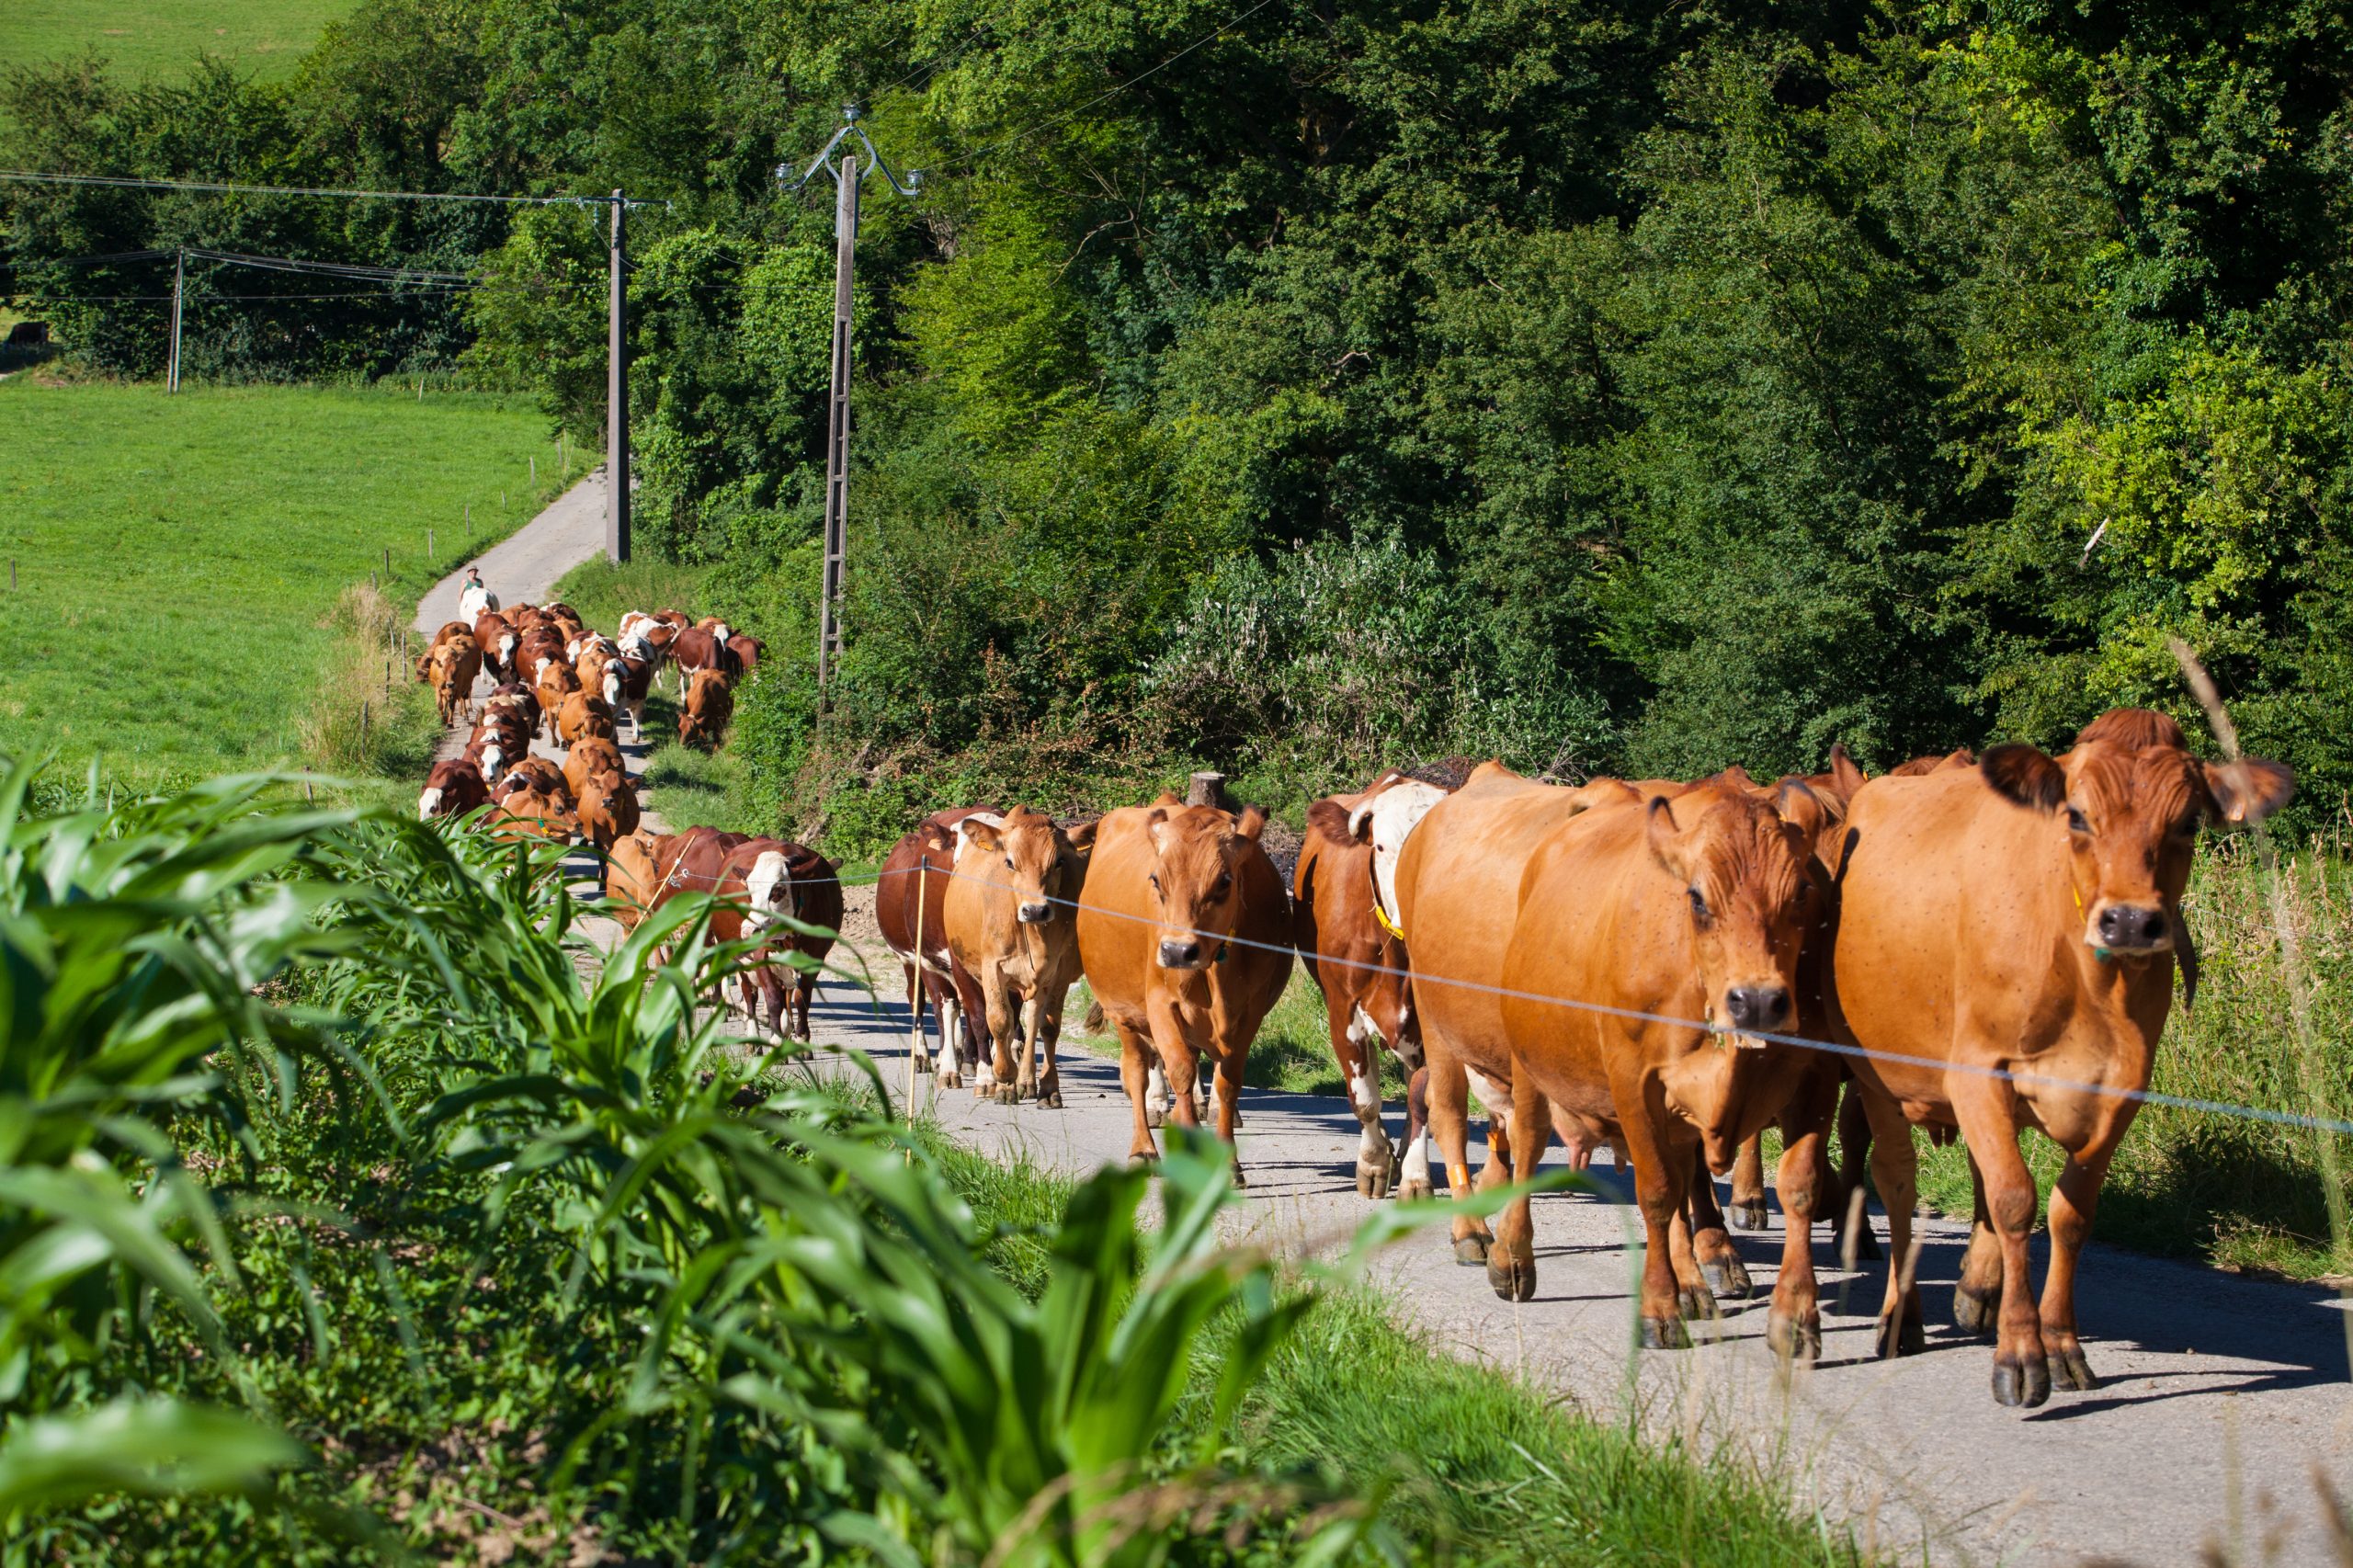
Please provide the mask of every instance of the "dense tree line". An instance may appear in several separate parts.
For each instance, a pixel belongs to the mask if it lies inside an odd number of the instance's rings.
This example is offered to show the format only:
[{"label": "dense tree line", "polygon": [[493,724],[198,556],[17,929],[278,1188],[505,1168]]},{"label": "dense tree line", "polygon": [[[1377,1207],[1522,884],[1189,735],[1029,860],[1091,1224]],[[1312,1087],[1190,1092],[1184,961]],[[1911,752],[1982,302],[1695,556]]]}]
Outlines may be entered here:
[{"label": "dense tree line", "polygon": [[[1182,0],[764,6],[668,0],[368,0],[283,87],[205,70],[181,86],[129,88],[89,67],[10,80],[6,164],[502,192],[629,191],[672,204],[640,215],[638,405],[650,544],[721,568],[722,595],[792,649],[810,640],[830,274],[830,193],[783,191],[773,172],[820,146],[852,97],[893,160],[931,172],[917,203],[868,191],[849,661],[822,732],[805,671],[762,683],[742,732],[764,790],[784,810],[888,819],[917,793],[1216,762],[1276,792],[1342,780],[1406,754],[1486,753],[1556,773],[1814,769],[1836,739],[1870,765],[1996,736],[2054,743],[2114,702],[2182,708],[2165,634],[2183,634],[2215,664],[2249,741],[2301,768],[2308,812],[2333,815],[2353,777],[2346,374],[2353,27],[2327,4],[1656,5],[1627,0]],[[481,268],[471,295],[254,309],[208,339],[224,371],[383,371],[462,352],[483,370],[530,380],[585,439],[601,416],[603,239],[584,213],[19,190],[6,197],[14,287],[101,295],[111,274],[46,258],[165,244]],[[70,336],[103,366],[153,369],[152,302],[91,301],[65,315]]]}]

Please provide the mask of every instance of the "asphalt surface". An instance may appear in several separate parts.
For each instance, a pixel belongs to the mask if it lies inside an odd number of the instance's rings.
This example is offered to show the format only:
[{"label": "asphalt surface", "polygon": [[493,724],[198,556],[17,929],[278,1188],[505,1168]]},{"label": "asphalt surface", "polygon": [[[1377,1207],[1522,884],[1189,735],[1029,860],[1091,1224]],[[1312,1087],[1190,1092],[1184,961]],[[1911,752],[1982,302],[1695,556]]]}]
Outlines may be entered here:
[{"label": "asphalt surface", "polygon": [[[601,551],[604,543],[605,473],[600,466],[563,494],[531,521],[477,558],[486,585],[502,604],[549,602],[554,586],[565,573]],[[465,574],[462,567],[436,585],[420,602],[415,628],[428,634],[459,617],[459,601]]]},{"label": "asphalt surface", "polygon": [[[1604,1152],[1591,1189],[1535,1199],[1539,1273],[1536,1299],[1517,1306],[1496,1300],[1482,1270],[1456,1266],[1441,1222],[1376,1256],[1367,1280],[1446,1350],[1530,1380],[1598,1421],[1627,1422],[1712,1464],[1752,1465],[1780,1477],[1801,1508],[1815,1508],[1891,1559],[1952,1563],[2208,1562],[2353,1565],[2353,1545],[2332,1547],[2315,1477],[2353,1500],[2353,1394],[2347,1355],[2353,1301],[2332,1289],[2256,1279],[2093,1245],[2079,1280],[2080,1329],[2101,1386],[2025,1413],[1996,1407],[1990,1395],[1991,1347],[1951,1328],[1950,1301],[1966,1226],[1924,1218],[1919,1278],[1930,1332],[1926,1354],[1881,1363],[1871,1343],[1885,1266],[1841,1272],[1823,1227],[1814,1246],[1823,1291],[1824,1350],[1814,1368],[1786,1373],[1762,1342],[1766,1312],[1783,1240],[1778,1206],[1768,1233],[1733,1234],[1754,1288],[1686,1352],[1631,1350],[1634,1215]],[[1248,1091],[1238,1144],[1250,1186],[1228,1219],[1233,1238],[1298,1256],[1336,1254],[1374,1207],[1354,1191],[1357,1121],[1345,1098]],[[1064,1108],[1001,1106],[915,1079],[915,1098],[952,1134],[992,1153],[1025,1149],[1044,1165],[1081,1175],[1126,1157],[1131,1122],[1114,1063],[1066,1045],[1061,1055]],[[583,483],[483,561],[486,579],[506,603],[536,598],[602,545],[601,479]],[[821,1058],[864,1051],[899,1096],[906,1091],[905,1015],[893,977],[881,1006],[846,983],[827,982],[814,1015]],[[871,926],[871,888],[850,887],[844,940],[879,975],[896,975]],[[429,597],[418,619],[428,630],[446,619]],[[608,944],[619,928],[592,919],[591,937]],[[633,773],[644,749],[624,738]]]}]

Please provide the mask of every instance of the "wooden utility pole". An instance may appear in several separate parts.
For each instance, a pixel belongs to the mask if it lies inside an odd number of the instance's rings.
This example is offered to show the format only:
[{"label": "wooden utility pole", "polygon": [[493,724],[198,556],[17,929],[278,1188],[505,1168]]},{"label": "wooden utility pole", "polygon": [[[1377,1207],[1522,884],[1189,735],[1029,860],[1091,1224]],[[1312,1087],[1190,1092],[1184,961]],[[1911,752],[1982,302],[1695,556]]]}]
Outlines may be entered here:
[{"label": "wooden utility pole", "polygon": [[818,651],[818,679],[821,689],[828,684],[841,648],[840,608],[846,562],[847,526],[847,478],[850,421],[851,340],[855,245],[858,216],[859,173],[855,154],[845,153],[839,168],[836,211],[836,271],[829,406],[820,645]]},{"label": "wooden utility pole", "polygon": [[170,339],[167,371],[167,392],[176,393],[179,390],[182,328],[185,253],[183,249],[176,254],[172,305]]},{"label": "wooden utility pole", "polygon": [[615,563],[629,561],[631,548],[631,490],[625,289],[627,268],[625,226],[627,204],[621,190],[614,189],[611,199],[609,267],[607,551]]}]

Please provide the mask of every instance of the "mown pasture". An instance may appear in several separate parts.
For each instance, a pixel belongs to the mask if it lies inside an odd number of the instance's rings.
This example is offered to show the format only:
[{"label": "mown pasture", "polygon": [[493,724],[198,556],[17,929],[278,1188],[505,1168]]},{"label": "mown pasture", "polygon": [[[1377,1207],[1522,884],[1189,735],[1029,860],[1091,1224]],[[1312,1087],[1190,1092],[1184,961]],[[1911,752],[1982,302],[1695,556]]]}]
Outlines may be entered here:
[{"label": "mown pasture", "polygon": [[157,0],[142,5],[101,4],[89,0],[13,0],[0,21],[0,58],[12,65],[47,64],[98,57],[129,79],[144,81],[166,78],[187,71],[201,53],[222,58],[241,73],[272,80],[290,74],[327,24],[351,9],[348,0]]},{"label": "mown pasture", "polygon": [[[337,626],[338,597],[392,563],[383,601],[406,607],[474,545],[506,535],[538,509],[531,464],[546,447],[543,421],[518,399],[291,388],[190,388],[174,398],[154,385],[40,384],[22,376],[0,385],[0,556],[15,562],[17,586],[0,613],[0,747],[23,756],[52,751],[74,771],[97,756],[106,772],[135,784],[291,760],[342,765],[375,753],[383,714],[365,753],[334,739],[358,719],[320,706],[350,699],[348,677],[381,668],[374,651],[350,649],[349,607]],[[395,712],[406,713],[410,683],[396,670]]]}]

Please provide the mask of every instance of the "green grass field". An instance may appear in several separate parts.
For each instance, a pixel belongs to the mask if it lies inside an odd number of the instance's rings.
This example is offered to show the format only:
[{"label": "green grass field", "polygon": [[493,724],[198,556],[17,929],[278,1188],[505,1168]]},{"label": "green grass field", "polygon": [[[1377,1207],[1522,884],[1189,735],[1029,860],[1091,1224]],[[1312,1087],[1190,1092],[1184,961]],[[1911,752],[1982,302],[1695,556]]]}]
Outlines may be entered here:
[{"label": "green grass field", "polygon": [[290,74],[328,23],[350,10],[348,0],[165,0],[136,6],[76,0],[12,0],[0,13],[0,59],[12,65],[47,64],[96,54],[132,80],[156,79],[185,72],[201,51],[230,59],[241,69],[269,78]]},{"label": "green grass field", "polygon": [[[96,756],[108,772],[135,784],[297,759],[316,744],[322,694],[352,679],[348,625],[332,625],[339,596],[392,561],[385,599],[411,607],[428,583],[535,512],[528,463],[543,445],[544,419],[523,403],[486,398],[295,389],[195,389],[171,398],[153,385],[40,385],[17,377],[0,385],[0,559],[16,562],[17,586],[0,612],[0,752],[55,751],[75,771]],[[414,706],[404,670],[402,710]]]}]

